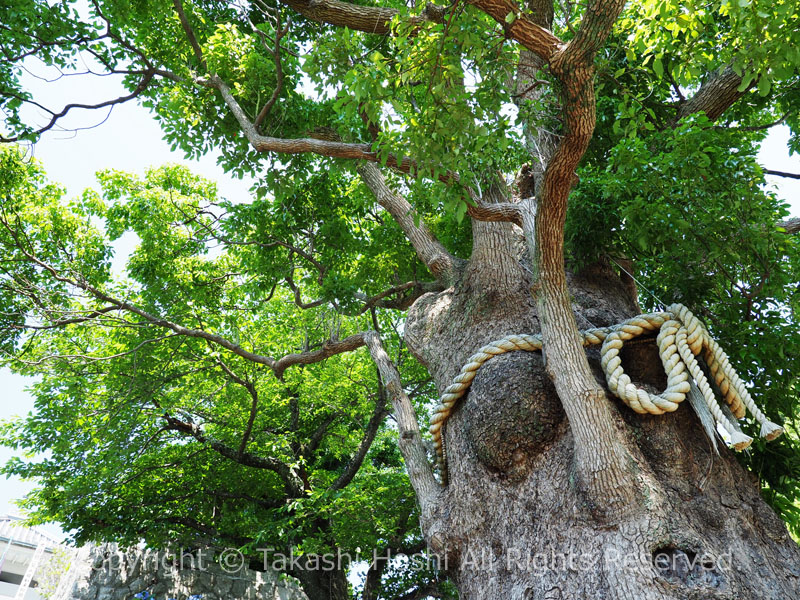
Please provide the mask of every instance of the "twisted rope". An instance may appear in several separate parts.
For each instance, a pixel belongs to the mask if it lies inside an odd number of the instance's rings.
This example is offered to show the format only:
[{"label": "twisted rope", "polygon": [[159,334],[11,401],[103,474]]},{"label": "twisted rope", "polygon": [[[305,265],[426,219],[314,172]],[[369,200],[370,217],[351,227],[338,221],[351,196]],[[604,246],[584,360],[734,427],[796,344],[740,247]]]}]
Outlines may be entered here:
[{"label": "twisted rope", "polygon": [[[753,439],[739,431],[724,414],[705,375],[696,358],[702,351],[710,372],[724,399],[737,419],[745,416],[745,407],[761,425],[761,436],[770,441],[782,434],[783,428],[769,421],[756,404],[730,364],[727,356],[700,321],[682,304],[672,304],[665,312],[642,314],[610,327],[589,329],[581,333],[584,346],[601,344],[601,365],[605,373],[609,390],[637,413],[658,415],[675,411],[690,391],[690,377],[694,380],[716,422],[729,433],[731,446],[738,451],[749,447]],[[431,419],[430,428],[443,482],[447,484],[447,461],[444,440],[444,428],[459,399],[464,396],[481,366],[494,356],[516,350],[533,351],[542,350],[541,336],[520,334],[507,336],[484,346],[469,358],[453,381],[444,391]],[[661,394],[653,394],[634,385],[622,367],[619,353],[625,341],[654,330],[659,331],[656,341],[662,363],[667,374],[667,387]]]}]

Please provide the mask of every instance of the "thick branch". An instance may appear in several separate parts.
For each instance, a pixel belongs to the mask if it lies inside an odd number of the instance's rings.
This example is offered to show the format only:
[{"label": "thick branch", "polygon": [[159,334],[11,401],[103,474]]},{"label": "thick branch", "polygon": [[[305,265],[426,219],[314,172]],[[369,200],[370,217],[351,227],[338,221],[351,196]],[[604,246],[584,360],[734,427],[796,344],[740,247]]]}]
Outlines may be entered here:
[{"label": "thick branch", "polygon": [[181,0],[173,0],[173,4],[177,13],[185,34],[192,48],[196,58],[199,64],[205,67],[205,62],[203,56],[202,50],[198,42],[194,32],[185,13]]},{"label": "thick branch", "polygon": [[377,367],[383,384],[388,393],[394,409],[394,415],[397,422],[399,438],[398,442],[400,450],[404,458],[409,477],[420,505],[423,519],[430,516],[441,490],[440,486],[435,478],[423,444],[414,408],[401,383],[399,372],[382,345],[379,335],[375,332],[366,332],[362,336]]},{"label": "thick branch", "polygon": [[[416,161],[407,157],[398,158],[393,152],[382,158],[380,154],[372,149],[370,144],[351,143],[334,140],[310,137],[289,139],[264,136],[259,133],[256,127],[250,120],[231,92],[229,86],[218,76],[214,75],[207,79],[195,78],[193,83],[217,89],[239,124],[240,128],[253,148],[259,152],[273,152],[287,154],[311,153],[334,158],[359,159],[373,163],[382,162],[388,167],[404,173],[421,174]],[[458,175],[447,170],[438,175],[438,180],[448,185],[458,182]]]},{"label": "thick branch", "polygon": [[[287,154],[311,153],[334,158],[351,159],[359,159],[372,162],[380,162],[381,158],[370,144],[352,143],[313,138],[295,138],[291,139],[270,137],[261,135],[232,94],[228,85],[216,75],[206,80],[196,80],[197,84],[213,87],[219,91],[224,101],[238,122],[242,131],[253,148],[260,152],[273,152]],[[386,160],[386,166],[407,173],[417,169],[415,162],[404,156],[399,162],[395,154],[389,154]],[[453,183],[454,175],[445,172],[439,179],[446,183]]]},{"label": "thick branch", "polygon": [[794,234],[800,232],[800,218],[796,217],[778,223],[778,226],[784,229],[786,234]]},{"label": "thick branch", "polygon": [[593,65],[595,54],[603,46],[626,2],[619,0],[594,0],[589,2],[577,33],[572,41],[568,45],[564,52],[568,57],[564,60],[575,68],[580,65],[589,66]]},{"label": "thick branch", "polygon": [[324,343],[322,348],[316,351],[290,354],[278,359],[262,355],[249,351],[221,336],[201,330],[188,328],[151,314],[136,307],[127,302],[121,301],[111,297],[88,285],[75,282],[78,287],[91,293],[100,299],[110,303],[114,303],[121,309],[137,314],[153,324],[167,328],[181,335],[208,340],[246,359],[259,364],[265,364],[273,370],[277,377],[281,377],[283,373],[288,367],[300,364],[311,364],[320,362],[334,355],[354,350],[363,345],[361,334],[357,334],[340,341],[330,340]]},{"label": "thick branch", "polygon": [[[532,119],[526,121],[523,131],[526,148],[534,159],[529,165],[523,166],[515,182],[521,198],[539,195],[544,178],[544,174],[561,137],[543,125],[548,122],[546,109],[542,108]],[[521,51],[518,61],[514,101],[519,107],[550,105],[549,113],[554,114],[560,111],[555,105],[550,82],[541,78],[546,65],[543,59],[526,49]],[[548,29],[552,27],[554,16],[553,0],[527,0],[532,13],[531,16],[537,24]]]},{"label": "thick branch", "polygon": [[574,182],[575,170],[587,148],[594,131],[596,116],[593,63],[595,54],[608,37],[615,21],[624,6],[624,0],[603,1],[595,0],[589,4],[576,36],[563,51],[551,59],[551,69],[560,82],[563,108],[564,134],[545,173],[542,189],[542,218],[547,219],[553,218],[563,226],[569,192]]},{"label": "thick branch", "polygon": [[535,270],[534,294],[538,304],[547,369],[568,417],[575,440],[575,455],[579,481],[589,499],[599,510],[598,517],[614,518],[633,508],[637,485],[627,466],[631,458],[628,449],[617,433],[608,399],[595,380],[586,358],[571,306],[564,268],[563,238],[568,198],[574,179],[575,170],[593,135],[596,117],[593,64],[595,54],[607,37],[624,4],[623,0],[593,0],[588,5],[579,30],[566,49],[550,60],[551,71],[560,81],[564,128],[563,135],[546,170],[538,203],[528,199],[520,203],[523,209],[523,228]]},{"label": "thick branch", "polygon": [[359,348],[365,344],[364,337],[366,333],[359,333],[350,336],[342,340],[329,340],[324,343],[322,347],[318,350],[307,352],[291,354],[285,356],[275,362],[273,369],[279,378],[287,367],[303,364],[312,364],[321,362],[335,355],[355,350]]},{"label": "thick branch", "polygon": [[438,278],[449,280],[453,278],[456,268],[456,260],[434,236],[423,222],[415,217],[415,212],[413,208],[406,200],[389,189],[381,172],[373,163],[362,163],[358,168],[359,173],[366,184],[374,194],[378,203],[389,212],[401,228],[411,243],[420,259],[430,270]]},{"label": "thick branch", "polygon": [[[417,298],[426,293],[443,291],[444,287],[441,281],[427,282],[411,281],[400,285],[394,286],[372,297],[360,296],[365,302],[364,306],[359,309],[358,314],[362,314],[372,308],[387,308],[400,310],[404,310],[410,307]],[[408,292],[393,299],[387,301],[387,297],[402,292]]]},{"label": "thick branch", "polygon": [[[310,20],[373,34],[384,35],[391,33],[390,25],[391,19],[399,12],[394,9],[380,7],[362,6],[338,0],[279,0],[284,4],[290,7]],[[440,23],[444,21],[446,9],[429,3],[420,16],[412,18],[412,23],[421,23],[427,21]]]},{"label": "thick branch", "polygon": [[[748,90],[738,91],[739,87],[742,83],[742,78],[733,71],[732,67],[728,66],[713,74],[705,84],[690,98],[680,106],[676,120],[703,111],[710,120],[714,121],[726,110],[744,95]],[[756,83],[755,79],[752,85]]]},{"label": "thick branch", "polygon": [[469,216],[480,221],[493,222],[512,222],[522,227],[522,215],[519,204],[511,203],[500,203],[498,204],[490,204],[472,205],[468,206],[467,213]]},{"label": "thick branch", "polygon": [[[534,53],[548,64],[563,47],[563,42],[548,30],[536,24],[535,20],[523,13],[518,5],[511,0],[476,0],[472,3],[485,12],[504,27],[506,35],[515,40]],[[512,18],[514,20],[509,24],[508,20]]]}]

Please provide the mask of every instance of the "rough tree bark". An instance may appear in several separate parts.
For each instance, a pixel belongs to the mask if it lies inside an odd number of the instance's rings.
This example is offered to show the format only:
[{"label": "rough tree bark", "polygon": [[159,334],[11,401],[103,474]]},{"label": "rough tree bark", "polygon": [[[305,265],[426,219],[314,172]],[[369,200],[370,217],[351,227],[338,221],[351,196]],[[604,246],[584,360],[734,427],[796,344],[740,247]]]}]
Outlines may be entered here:
[{"label": "rough tree bark", "polygon": [[[485,363],[445,428],[450,484],[437,485],[426,459],[418,427],[396,371],[373,331],[363,334],[355,345],[366,345],[378,367],[398,419],[400,445],[420,506],[424,537],[466,599],[558,599],[611,598],[625,600],[676,599],[787,599],[800,597],[800,552],[781,521],[760,497],[757,485],[726,448],[716,456],[695,416],[687,405],[666,416],[637,415],[606,394],[596,350],[583,351],[577,330],[614,324],[639,312],[630,287],[607,265],[599,264],[572,276],[564,271],[563,226],[575,170],[593,134],[595,119],[593,61],[623,6],[623,0],[590,0],[574,40],[564,43],[551,33],[552,2],[532,0],[524,12],[512,0],[476,0],[472,3],[501,24],[507,36],[525,48],[514,89],[520,99],[536,94],[536,72],[546,67],[557,82],[560,134],[525,131],[534,162],[530,169],[536,183],[520,186],[529,192],[514,200],[497,184],[471,208],[474,243],[471,259],[464,265],[411,217],[411,206],[389,189],[375,164],[365,163],[358,171],[382,207],[399,223],[420,258],[447,289],[422,295],[410,308],[404,334],[409,348],[430,371],[440,391],[448,386],[468,357],[486,343],[514,333],[542,333],[544,353],[507,353]],[[260,135],[222,80],[213,74],[197,82],[217,89],[257,151],[304,152],[376,162],[377,155],[369,145],[307,139],[285,140]],[[281,0],[310,19],[359,30],[391,33],[387,22],[395,12],[331,1]],[[677,117],[703,109],[714,119],[740,97],[735,74],[724,68],[679,109]],[[622,354],[626,370],[636,380],[663,390],[665,382],[653,340],[628,345]],[[390,157],[386,166],[408,171],[408,165]],[[431,10],[423,18],[438,21],[442,13]]]},{"label": "rough tree bark", "polygon": [[[564,273],[563,226],[574,170],[592,135],[595,117],[591,61],[623,4],[593,2],[575,40],[564,48],[551,42],[546,22],[520,18],[515,21],[521,41],[534,56],[533,70],[546,62],[561,85],[563,136],[554,148],[551,140],[529,136],[538,161],[532,170],[544,178],[535,184],[537,200],[525,199],[515,205],[493,199],[470,212],[472,218],[488,221],[476,234],[475,249],[463,276],[444,292],[423,296],[412,306],[405,332],[409,348],[430,369],[440,390],[445,389],[466,359],[482,345],[512,333],[543,333],[545,357],[515,353],[499,356],[484,365],[445,430],[450,479],[431,521],[424,523],[428,541],[458,585],[462,598],[599,598],[792,598],[800,595],[800,552],[775,514],[762,502],[756,485],[726,449],[719,458],[713,453],[698,421],[688,407],[662,417],[636,415],[606,395],[596,353],[582,350],[576,329],[614,324],[639,312],[629,287],[605,264],[568,278]],[[626,369],[642,382],[663,390],[665,382],[653,343],[626,350]],[[512,249],[514,232],[495,221],[521,223],[531,263],[493,260],[492,246]],[[739,97],[715,93],[721,78],[714,78],[694,98],[697,111],[713,105],[714,119]],[[476,2],[499,22],[509,12],[509,2]]]},{"label": "rough tree bark", "polygon": [[[611,422],[612,441],[626,450],[625,474],[634,483],[623,492],[631,502],[610,521],[606,506],[598,506],[594,490],[580,486],[576,436],[539,355],[517,352],[495,357],[483,366],[446,428],[450,483],[439,500],[434,517],[426,525],[427,538],[458,585],[462,598],[574,599],[593,598],[648,599],[653,598],[790,599],[800,594],[800,553],[779,518],[761,499],[756,481],[740,467],[732,452],[723,448],[721,457],[713,453],[696,416],[687,405],[666,416],[638,416],[618,401],[603,400]],[[422,297],[411,309],[405,338],[420,360],[429,366],[440,389],[446,387],[465,361],[481,345],[511,333],[540,331],[538,312],[523,287],[516,294],[475,287],[467,276],[446,291]],[[638,312],[622,281],[607,265],[598,265],[568,279],[578,325],[582,328],[614,324]],[[665,380],[653,341],[634,345],[624,351],[625,369],[636,379],[664,390]],[[588,352],[595,386],[603,387],[597,351]],[[520,266],[513,276],[527,283],[527,271]],[[495,271],[491,262],[470,269]],[[597,444],[608,443],[598,436]]]}]

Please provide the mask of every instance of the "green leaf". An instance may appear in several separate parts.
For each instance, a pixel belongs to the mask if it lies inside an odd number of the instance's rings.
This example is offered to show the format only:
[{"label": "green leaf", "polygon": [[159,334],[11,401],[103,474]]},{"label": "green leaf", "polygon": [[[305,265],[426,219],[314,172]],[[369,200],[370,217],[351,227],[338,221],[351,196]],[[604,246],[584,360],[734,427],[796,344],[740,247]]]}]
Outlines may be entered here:
[{"label": "green leaf", "polygon": [[760,96],[764,97],[768,95],[770,91],[771,87],[771,79],[765,74],[759,78],[757,88],[758,86],[758,92]]},{"label": "green leaf", "polygon": [[654,71],[658,77],[662,77],[664,73],[664,69],[662,61],[660,57],[656,57],[653,63],[653,67]]}]

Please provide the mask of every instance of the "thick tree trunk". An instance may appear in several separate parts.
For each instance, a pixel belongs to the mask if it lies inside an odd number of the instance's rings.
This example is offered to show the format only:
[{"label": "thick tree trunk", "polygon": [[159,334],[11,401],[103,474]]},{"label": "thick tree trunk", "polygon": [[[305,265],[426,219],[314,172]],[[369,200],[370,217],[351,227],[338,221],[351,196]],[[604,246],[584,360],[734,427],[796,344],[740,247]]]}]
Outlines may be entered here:
[{"label": "thick tree trunk", "polygon": [[[425,531],[429,544],[460,589],[462,599],[652,599],[724,598],[734,600],[800,598],[800,551],[775,513],[760,498],[757,484],[724,446],[716,456],[688,404],[664,416],[638,416],[616,399],[590,398],[611,414],[611,429],[593,442],[600,453],[610,445],[625,449],[623,476],[636,484],[611,496],[630,498],[629,505],[608,515],[607,506],[597,506],[595,490],[579,482],[573,431],[538,353],[512,352],[495,357],[481,367],[466,397],[461,400],[445,431],[450,482]],[[483,344],[513,333],[539,333],[537,308],[528,291],[530,271],[518,261],[477,261],[475,256],[461,278],[450,290],[421,297],[410,310],[405,336],[409,347],[429,368],[440,390],[446,387],[468,357]],[[626,287],[609,267],[597,266],[568,281],[579,329],[614,324],[639,312]],[[665,380],[654,343],[643,340],[622,350],[627,372],[640,381],[664,389]],[[596,349],[587,351],[598,385],[605,387]],[[507,224],[481,224],[506,228],[496,235],[504,252],[513,236]]]},{"label": "thick tree trunk", "polygon": [[301,570],[296,569],[291,572],[299,581],[309,600],[347,600],[351,599],[345,570],[338,569],[321,569],[315,563]]}]

